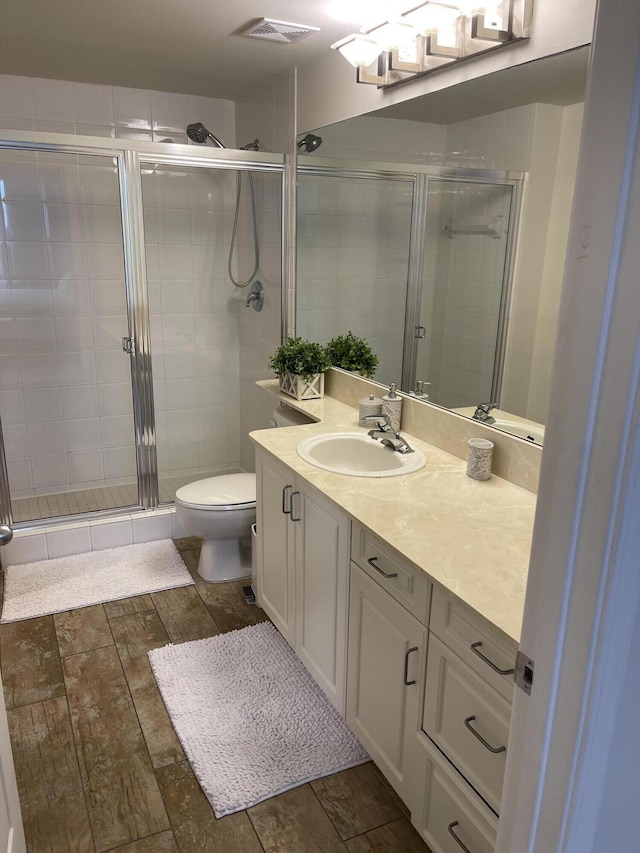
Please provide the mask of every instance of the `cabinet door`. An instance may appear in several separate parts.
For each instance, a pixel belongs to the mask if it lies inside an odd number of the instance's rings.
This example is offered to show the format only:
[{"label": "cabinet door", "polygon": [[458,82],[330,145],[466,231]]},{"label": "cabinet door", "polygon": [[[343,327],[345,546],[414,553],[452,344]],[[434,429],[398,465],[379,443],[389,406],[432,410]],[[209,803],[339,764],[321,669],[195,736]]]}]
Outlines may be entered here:
[{"label": "cabinet door", "polygon": [[295,640],[294,587],[295,531],[290,519],[290,505],[294,482],[291,470],[266,454],[258,453],[256,459],[257,487],[258,583],[257,598],[260,605],[267,613],[283,636],[293,645]]},{"label": "cabinet door", "polygon": [[311,494],[301,488],[299,495],[294,492],[293,507],[293,522],[296,527],[296,652],[336,708],[345,715],[347,614],[349,571],[349,521],[346,515],[315,491]]},{"label": "cabinet door", "polygon": [[427,631],[423,626],[358,567],[352,563],[349,626],[347,708],[347,722],[408,807],[413,810],[421,776],[415,744],[419,723],[420,698],[423,688]]},{"label": "cabinet door", "polygon": [[424,778],[420,788],[423,792],[422,798],[412,815],[412,822],[433,853],[493,853],[498,821],[496,817],[478,795],[424,735],[419,735],[415,745],[422,758]]}]

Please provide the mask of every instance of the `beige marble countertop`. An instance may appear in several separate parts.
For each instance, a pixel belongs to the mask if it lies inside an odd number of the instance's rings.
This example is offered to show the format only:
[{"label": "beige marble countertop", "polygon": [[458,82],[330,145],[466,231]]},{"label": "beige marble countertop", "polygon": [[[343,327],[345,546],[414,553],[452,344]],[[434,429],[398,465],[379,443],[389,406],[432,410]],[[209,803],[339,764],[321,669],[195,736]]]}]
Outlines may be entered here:
[{"label": "beige marble countertop", "polygon": [[425,453],[427,461],[423,469],[412,474],[389,478],[360,478],[326,472],[302,460],[296,453],[297,444],[309,435],[337,431],[364,432],[359,426],[357,410],[327,396],[318,401],[298,402],[279,393],[276,380],[258,383],[284,402],[318,420],[313,424],[255,431],[249,434],[254,443],[283,461],[301,478],[322,492],[356,521],[387,542],[403,556],[465,602],[515,641],[519,642],[523,611],[536,496],[527,490],[495,476],[483,483],[466,477],[466,462],[403,431],[408,442]]}]

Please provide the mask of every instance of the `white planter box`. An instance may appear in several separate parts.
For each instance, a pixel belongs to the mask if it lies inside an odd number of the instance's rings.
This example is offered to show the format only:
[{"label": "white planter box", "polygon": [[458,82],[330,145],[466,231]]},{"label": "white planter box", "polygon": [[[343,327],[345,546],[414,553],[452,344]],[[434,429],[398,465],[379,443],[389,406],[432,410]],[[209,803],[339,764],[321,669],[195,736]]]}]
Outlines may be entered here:
[{"label": "white planter box", "polygon": [[279,387],[282,392],[298,400],[304,400],[322,398],[324,394],[324,373],[315,374],[309,382],[298,375],[286,373],[279,377]]}]

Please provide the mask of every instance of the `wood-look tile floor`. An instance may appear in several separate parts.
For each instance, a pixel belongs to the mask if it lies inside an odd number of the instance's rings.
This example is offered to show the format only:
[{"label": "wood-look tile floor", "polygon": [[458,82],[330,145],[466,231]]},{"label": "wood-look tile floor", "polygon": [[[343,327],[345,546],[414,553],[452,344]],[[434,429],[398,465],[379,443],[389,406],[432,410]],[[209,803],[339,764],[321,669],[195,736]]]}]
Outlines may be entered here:
[{"label": "wood-look tile floor", "polygon": [[113,850],[128,853],[343,853],[429,853],[391,788],[371,762],[310,783],[217,821],[190,768],[170,722],[149,665],[146,652],[169,642],[184,642],[239,628],[267,619],[263,611],[244,602],[240,583],[209,585],[196,575],[199,540],[189,539],[176,542],[195,579],[196,585],[0,626],[0,662],[27,843],[30,853],[100,853]]}]

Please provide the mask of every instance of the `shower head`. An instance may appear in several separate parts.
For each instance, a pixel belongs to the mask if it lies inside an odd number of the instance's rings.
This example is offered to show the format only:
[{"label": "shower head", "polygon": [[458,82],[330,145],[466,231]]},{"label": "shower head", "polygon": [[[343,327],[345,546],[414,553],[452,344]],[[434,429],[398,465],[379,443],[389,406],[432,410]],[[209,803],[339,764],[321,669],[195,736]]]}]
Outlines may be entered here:
[{"label": "shower head", "polygon": [[205,143],[209,138],[213,144],[220,148],[225,148],[224,144],[216,137],[200,122],[188,124],[186,130],[187,136],[194,142],[200,144]]},{"label": "shower head", "polygon": [[310,133],[308,133],[296,144],[299,151],[302,147],[305,153],[311,153],[318,149],[323,141],[321,137]]}]

